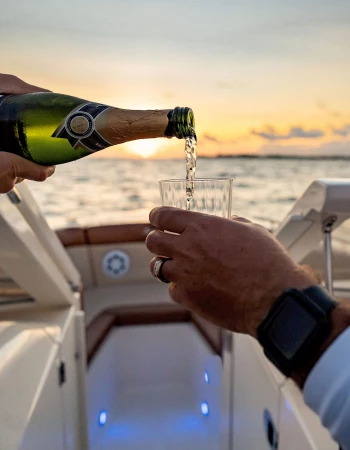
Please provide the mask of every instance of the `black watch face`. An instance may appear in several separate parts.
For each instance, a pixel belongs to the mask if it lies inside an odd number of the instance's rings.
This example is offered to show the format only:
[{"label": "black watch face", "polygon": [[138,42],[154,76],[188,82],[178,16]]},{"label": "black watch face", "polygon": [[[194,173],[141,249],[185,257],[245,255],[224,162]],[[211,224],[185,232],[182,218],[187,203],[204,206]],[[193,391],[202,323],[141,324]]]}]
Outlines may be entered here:
[{"label": "black watch face", "polygon": [[289,360],[293,358],[298,351],[301,345],[313,334],[314,330],[318,323],[315,317],[311,314],[301,305],[291,297],[287,296],[284,300],[279,309],[279,320],[274,321],[269,328],[268,333],[270,339],[274,344],[275,348],[281,352],[285,358]]}]

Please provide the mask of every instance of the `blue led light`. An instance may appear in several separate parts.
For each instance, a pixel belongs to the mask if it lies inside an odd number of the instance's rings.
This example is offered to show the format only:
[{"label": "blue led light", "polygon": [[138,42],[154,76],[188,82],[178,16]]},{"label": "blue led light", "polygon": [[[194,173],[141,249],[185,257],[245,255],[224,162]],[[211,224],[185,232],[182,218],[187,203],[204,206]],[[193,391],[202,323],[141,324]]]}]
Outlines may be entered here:
[{"label": "blue led light", "polygon": [[99,425],[104,426],[107,421],[107,415],[106,411],[101,411],[99,417]]},{"label": "blue led light", "polygon": [[292,408],[291,404],[287,401],[285,401],[285,405],[288,410],[291,411],[292,411]]},{"label": "blue led light", "polygon": [[209,407],[207,402],[202,402],[201,405],[201,411],[204,416],[208,416],[209,412]]},{"label": "blue led light", "polygon": [[206,383],[209,383],[209,375],[207,371],[205,371],[204,374],[204,378]]}]

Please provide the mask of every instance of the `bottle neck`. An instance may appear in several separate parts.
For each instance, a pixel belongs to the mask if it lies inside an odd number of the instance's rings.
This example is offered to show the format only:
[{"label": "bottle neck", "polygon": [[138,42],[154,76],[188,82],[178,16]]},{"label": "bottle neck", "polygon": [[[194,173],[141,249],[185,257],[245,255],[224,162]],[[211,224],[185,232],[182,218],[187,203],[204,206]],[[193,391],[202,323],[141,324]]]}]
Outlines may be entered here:
[{"label": "bottle neck", "polygon": [[189,136],[195,136],[194,125],[194,116],[191,108],[183,108],[177,107],[171,110],[128,110],[109,107],[96,118],[96,129],[110,145],[115,145],[134,140],[155,138],[160,137],[176,137],[179,139],[183,139]]},{"label": "bottle neck", "polygon": [[98,116],[95,123],[96,129],[110,145],[115,145],[134,140],[155,138],[160,137],[164,137],[164,131],[167,127],[168,123],[168,114],[171,110],[129,110],[110,107],[104,112]]}]

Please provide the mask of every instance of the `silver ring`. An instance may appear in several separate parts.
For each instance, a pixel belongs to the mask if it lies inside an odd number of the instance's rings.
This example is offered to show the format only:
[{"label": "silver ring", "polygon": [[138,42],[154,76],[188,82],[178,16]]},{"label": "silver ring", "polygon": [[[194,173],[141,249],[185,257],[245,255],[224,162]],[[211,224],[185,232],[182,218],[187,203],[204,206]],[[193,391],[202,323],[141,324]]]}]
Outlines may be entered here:
[{"label": "silver ring", "polygon": [[154,265],[153,272],[154,277],[155,277],[161,282],[166,283],[170,283],[170,281],[166,279],[162,273],[162,267],[165,262],[168,261],[169,258],[158,258],[155,263]]}]

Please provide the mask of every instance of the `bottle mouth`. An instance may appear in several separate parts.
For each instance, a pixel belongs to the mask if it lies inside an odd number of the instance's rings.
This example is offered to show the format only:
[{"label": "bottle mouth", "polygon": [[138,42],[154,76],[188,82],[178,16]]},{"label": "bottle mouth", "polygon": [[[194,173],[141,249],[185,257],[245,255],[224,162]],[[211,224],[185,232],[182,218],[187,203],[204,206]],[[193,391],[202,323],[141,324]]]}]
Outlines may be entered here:
[{"label": "bottle mouth", "polygon": [[169,120],[167,128],[164,133],[166,137],[171,137],[176,136],[179,140],[187,137],[196,137],[195,128],[195,123],[194,114],[191,108],[185,107],[176,107],[168,113],[168,118]]}]

